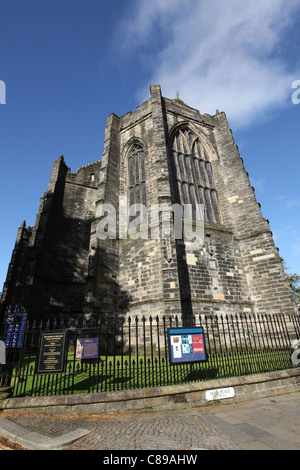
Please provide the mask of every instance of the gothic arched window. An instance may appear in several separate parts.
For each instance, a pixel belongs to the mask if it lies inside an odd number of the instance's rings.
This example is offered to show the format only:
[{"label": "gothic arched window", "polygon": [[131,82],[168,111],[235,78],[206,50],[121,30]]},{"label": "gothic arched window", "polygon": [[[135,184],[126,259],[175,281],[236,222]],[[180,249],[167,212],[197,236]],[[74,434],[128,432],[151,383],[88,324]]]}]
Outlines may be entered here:
[{"label": "gothic arched window", "polygon": [[204,207],[204,218],[206,222],[221,224],[221,218],[218,203],[218,198],[214,183],[210,160],[204,147],[200,142],[198,138],[192,134],[190,130],[186,129],[177,132],[173,139],[172,148],[173,159],[177,188],[178,197],[182,205],[187,204],[192,204],[194,215],[196,204],[202,204]]},{"label": "gothic arched window", "polygon": [[128,199],[129,207],[135,204],[142,204],[147,207],[146,188],[145,159],[145,154],[143,148],[139,145],[135,145],[131,150],[129,154],[128,163]]}]

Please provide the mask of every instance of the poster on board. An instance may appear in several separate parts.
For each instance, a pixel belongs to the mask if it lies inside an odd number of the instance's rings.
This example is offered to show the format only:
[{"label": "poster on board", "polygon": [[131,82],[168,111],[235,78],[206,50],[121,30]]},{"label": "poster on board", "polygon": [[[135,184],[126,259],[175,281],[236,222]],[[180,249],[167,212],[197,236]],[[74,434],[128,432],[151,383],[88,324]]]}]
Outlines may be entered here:
[{"label": "poster on board", "polygon": [[98,359],[99,355],[99,338],[78,338],[76,344],[76,359]]},{"label": "poster on board", "polygon": [[204,332],[202,327],[195,327],[193,328],[172,328],[168,329],[169,351],[170,360],[171,364],[191,363],[208,360],[205,347]]}]

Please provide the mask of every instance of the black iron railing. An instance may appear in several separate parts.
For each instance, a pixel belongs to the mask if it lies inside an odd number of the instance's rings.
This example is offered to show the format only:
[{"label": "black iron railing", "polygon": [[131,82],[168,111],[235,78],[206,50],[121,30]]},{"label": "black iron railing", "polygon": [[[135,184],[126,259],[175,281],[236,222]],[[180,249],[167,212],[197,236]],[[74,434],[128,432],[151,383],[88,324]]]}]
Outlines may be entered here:
[{"label": "black iron railing", "polygon": [[[296,366],[291,359],[293,345],[300,339],[300,317],[289,315],[202,315],[183,321],[177,317],[102,317],[96,320],[52,320],[30,323],[26,317],[26,312],[10,309],[3,325],[1,336],[6,345],[6,365],[0,365],[0,386],[12,386],[14,396],[40,396],[81,393],[90,393],[144,388],[231,377],[291,368]],[[180,326],[189,327],[203,326],[207,358],[205,362],[171,365],[167,330]],[[50,333],[65,333],[56,337],[65,337],[65,349],[62,354],[62,345],[48,343],[49,348],[42,351],[41,334],[46,335],[47,342]],[[88,346],[91,350],[85,355],[80,354],[79,346]],[[57,357],[61,358],[60,369],[56,370],[58,362]],[[44,370],[41,366],[41,357],[44,353],[43,361]]]}]

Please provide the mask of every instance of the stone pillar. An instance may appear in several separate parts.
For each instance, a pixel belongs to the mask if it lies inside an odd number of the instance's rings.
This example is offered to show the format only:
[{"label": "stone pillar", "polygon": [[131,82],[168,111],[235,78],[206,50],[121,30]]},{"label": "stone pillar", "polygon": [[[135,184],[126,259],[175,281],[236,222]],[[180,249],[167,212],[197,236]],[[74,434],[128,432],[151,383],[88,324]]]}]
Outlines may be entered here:
[{"label": "stone pillar", "polygon": [[215,116],[216,125],[215,134],[220,160],[220,169],[225,186],[222,203],[226,222],[232,226],[234,235],[238,243],[251,299],[254,303],[256,313],[296,313],[296,305],[292,297],[292,292],[285,276],[281,258],[275,245],[268,220],[264,218],[259,204],[240,155],[228,125],[225,113],[221,113]]},{"label": "stone pillar", "polygon": [[[171,208],[172,204],[171,181],[170,176],[172,172],[169,154],[168,129],[164,103],[159,85],[154,85],[150,87],[151,95],[151,101],[153,125],[153,140],[154,146],[156,175],[158,204]],[[170,238],[162,238],[157,243],[161,243],[161,263],[163,286],[164,314],[169,315],[179,315],[184,314],[182,302],[182,289],[180,285],[180,276],[178,264],[178,257],[181,253],[183,244],[179,247],[174,235],[173,218],[173,214],[170,213],[171,220],[170,229]],[[162,223],[159,224],[160,234],[160,238],[162,235]],[[189,279],[185,279],[185,285]]]},{"label": "stone pillar", "polygon": [[89,305],[85,304],[85,312],[94,315],[104,314],[115,315],[118,310],[118,292],[119,288],[117,280],[117,275],[119,266],[118,239],[108,239],[101,240],[97,235],[97,226],[100,220],[99,216],[102,203],[109,204],[113,206],[116,211],[116,220],[118,220],[119,190],[120,143],[119,134],[119,117],[113,114],[108,117],[105,136],[104,148],[95,208],[95,218],[92,223],[91,227],[90,246],[90,252],[94,252],[94,277],[90,277],[87,285]]}]

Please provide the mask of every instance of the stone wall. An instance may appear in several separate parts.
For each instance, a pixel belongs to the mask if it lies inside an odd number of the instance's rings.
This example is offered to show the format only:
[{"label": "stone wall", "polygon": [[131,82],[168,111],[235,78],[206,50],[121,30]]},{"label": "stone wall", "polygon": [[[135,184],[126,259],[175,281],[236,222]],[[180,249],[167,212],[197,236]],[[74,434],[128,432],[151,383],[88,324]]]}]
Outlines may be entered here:
[{"label": "stone wall", "polygon": [[73,316],[82,313],[88,271],[90,228],[95,209],[95,194],[97,186],[97,177],[101,162],[86,166],[80,169],[75,173],[71,173],[62,156],[53,165],[50,181],[47,190],[41,199],[34,227],[26,229],[24,225],[20,228],[16,244],[17,251],[20,255],[12,259],[12,269],[23,274],[18,276],[17,280],[8,283],[7,295],[4,301],[5,305],[22,303],[29,310],[31,317],[38,317],[54,314],[69,314]]},{"label": "stone wall", "polygon": [[226,398],[221,401],[222,405],[237,403],[247,403],[252,400],[269,397],[273,397],[300,391],[300,381],[299,368],[286,370],[253,375],[197,382],[187,384],[149,388],[147,389],[94,393],[78,394],[62,396],[44,397],[6,398],[2,400],[0,395],[0,408],[3,414],[13,412],[23,412],[45,413],[54,415],[61,414],[105,414],[156,411],[164,411],[190,407],[209,406],[204,393],[208,390],[217,390],[221,388],[233,387],[235,394],[234,398]]}]

